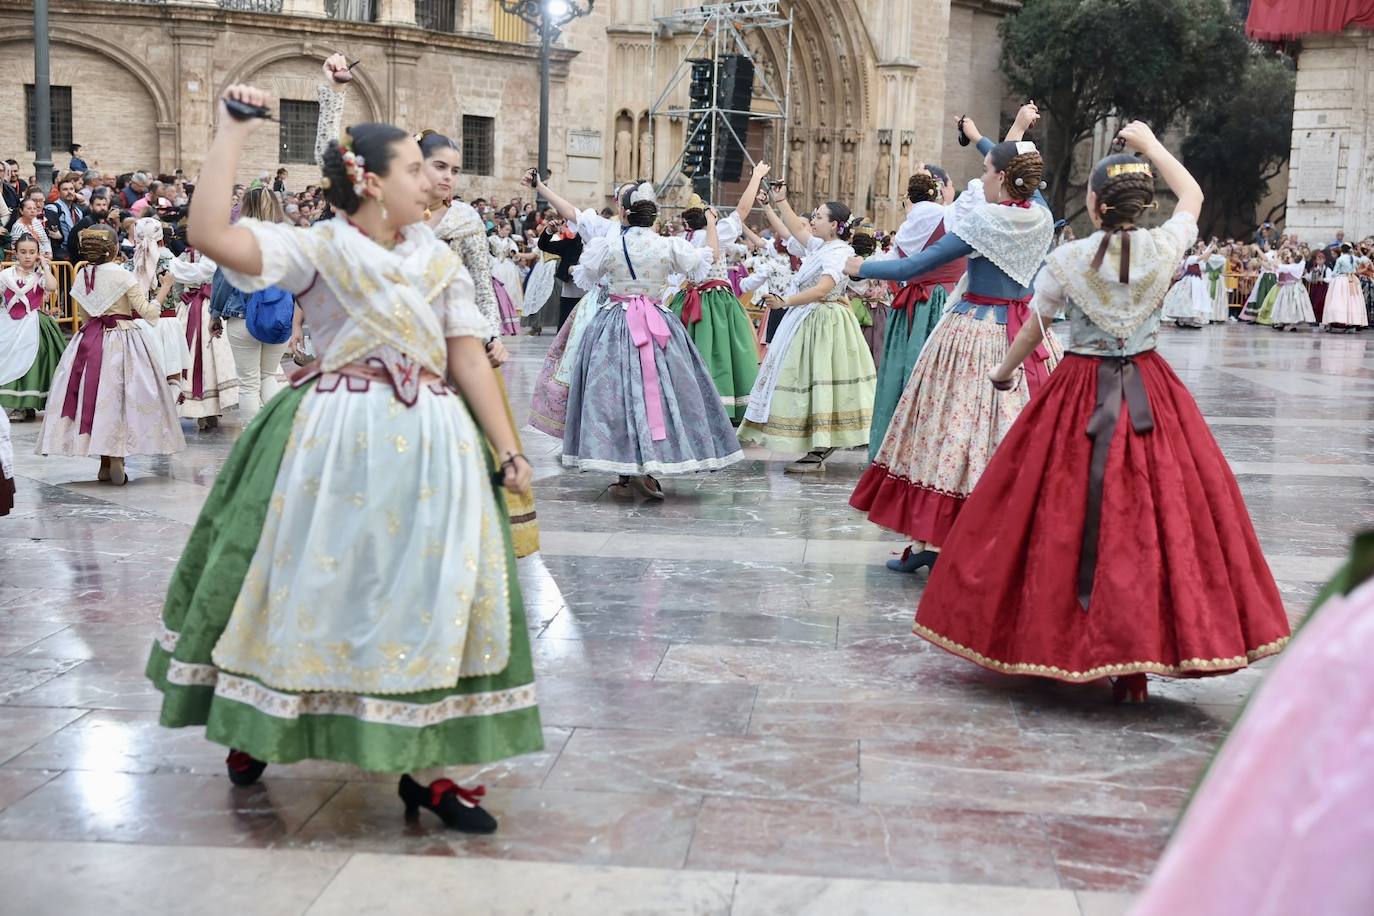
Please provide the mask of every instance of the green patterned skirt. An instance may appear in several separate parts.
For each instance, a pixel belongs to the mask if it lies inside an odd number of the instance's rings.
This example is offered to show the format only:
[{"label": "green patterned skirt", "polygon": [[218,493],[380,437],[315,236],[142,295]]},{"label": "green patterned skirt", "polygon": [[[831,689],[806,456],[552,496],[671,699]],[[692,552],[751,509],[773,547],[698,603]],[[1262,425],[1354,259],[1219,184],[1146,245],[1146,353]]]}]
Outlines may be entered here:
[{"label": "green patterned skirt", "polygon": [[[753,326],[739,301],[730,289],[711,289],[700,294],[702,319],[686,326],[688,334],[700,353],[728,415],[733,422],[742,418],[758,372],[759,361]],[[684,290],[673,297],[670,304],[671,311],[680,319],[687,294]]]},{"label": "green patterned skirt", "polygon": [[888,316],[882,357],[878,364],[877,382],[868,445],[870,463],[879,449],[925,342],[942,317],[949,295],[943,286],[934,286],[928,300],[917,303],[910,311],[895,309]]},{"label": "green patterned skirt", "polygon": [[[314,386],[284,390],[268,404],[238,439],[210,494],[178,563],[163,611],[162,626],[145,671],[163,695],[160,721],[165,727],[206,726],[206,738],[276,764],[318,758],[352,764],[369,771],[396,773],[434,767],[485,763],[541,749],[542,740],[528,636],[504,504],[496,499],[505,548],[510,615],[509,662],[498,674],[460,678],[451,688],[412,693],[293,692],[270,686],[250,676],[218,670],[211,656],[229,621],[257,549],[297,412]],[[344,546],[340,568],[347,571],[352,560]]]},{"label": "green patterned skirt", "polygon": [[16,380],[0,384],[0,390],[19,392],[12,395],[0,395],[0,409],[26,409],[41,410],[45,409],[50,391],[50,384],[67,345],[67,340],[60,327],[52,317],[40,311],[38,315],[39,334],[39,346],[34,362],[24,376]]}]

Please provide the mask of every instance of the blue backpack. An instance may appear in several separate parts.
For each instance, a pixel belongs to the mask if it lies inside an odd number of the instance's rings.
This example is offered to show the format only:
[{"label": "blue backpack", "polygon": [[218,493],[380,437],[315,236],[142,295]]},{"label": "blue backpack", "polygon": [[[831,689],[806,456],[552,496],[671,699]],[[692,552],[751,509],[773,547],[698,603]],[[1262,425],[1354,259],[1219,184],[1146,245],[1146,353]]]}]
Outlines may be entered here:
[{"label": "blue backpack", "polygon": [[249,295],[245,304],[245,320],[247,329],[254,338],[265,344],[283,344],[290,340],[295,303],[293,295],[276,286]]}]

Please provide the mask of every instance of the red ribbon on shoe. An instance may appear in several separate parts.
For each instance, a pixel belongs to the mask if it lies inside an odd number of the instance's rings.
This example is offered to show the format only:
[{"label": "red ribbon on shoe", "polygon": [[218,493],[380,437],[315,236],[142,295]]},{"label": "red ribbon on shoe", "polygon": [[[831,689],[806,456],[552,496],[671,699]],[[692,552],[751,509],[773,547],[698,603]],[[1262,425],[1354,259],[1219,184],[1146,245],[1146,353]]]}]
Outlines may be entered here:
[{"label": "red ribbon on shoe", "polygon": [[485,796],[485,786],[478,786],[473,789],[465,789],[451,780],[445,779],[439,779],[430,784],[431,806],[437,808],[441,803],[445,795],[454,794],[469,807],[479,807],[481,799]]},{"label": "red ribbon on shoe", "polygon": [[701,293],[716,290],[729,290],[732,286],[725,280],[708,280],[698,284],[689,285],[686,290],[681,316],[682,323],[689,325],[699,322],[703,316],[701,300]]},{"label": "red ribbon on shoe", "polygon": [[[192,292],[184,292],[181,297],[181,302],[187,306],[186,342],[193,356],[193,366],[191,378],[192,397],[197,400],[202,399],[204,394],[203,383],[202,325],[203,319],[201,307],[210,296],[210,284],[204,284]],[[182,377],[187,378],[187,370],[183,370]]]},{"label": "red ribbon on shoe", "polygon": [[[77,403],[81,399],[81,413],[78,430],[79,435],[89,434],[92,430],[102,363],[105,330],[116,327],[120,319],[128,316],[110,315],[100,315],[86,321],[78,333],[80,340],[73,363],[62,410],[60,416],[69,419],[77,419]],[[84,398],[80,398],[84,377]]]}]

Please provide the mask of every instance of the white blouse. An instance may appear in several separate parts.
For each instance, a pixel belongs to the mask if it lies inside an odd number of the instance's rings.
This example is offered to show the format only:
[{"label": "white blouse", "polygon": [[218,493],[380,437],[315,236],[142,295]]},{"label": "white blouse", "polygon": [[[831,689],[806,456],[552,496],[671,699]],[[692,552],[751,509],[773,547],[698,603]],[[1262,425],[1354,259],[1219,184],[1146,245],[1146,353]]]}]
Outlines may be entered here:
[{"label": "white blouse", "polygon": [[787,292],[788,296],[807,291],[818,285],[822,277],[829,276],[835,281],[835,289],[826,296],[824,301],[845,301],[850,279],[844,272],[847,261],[855,254],[851,246],[842,240],[835,239],[825,243],[813,235],[804,247],[794,236],[788,239],[787,246],[788,252],[801,260],[801,264],[793,276]]},{"label": "white blouse", "polygon": [[699,251],[684,239],[663,237],[650,227],[630,227],[623,233],[599,236],[584,248],[580,261],[572,270],[574,283],[585,289],[591,289],[605,281],[613,295],[644,295],[660,299],[671,275],[682,274],[688,282],[699,282],[706,277],[710,261],[703,259]]}]

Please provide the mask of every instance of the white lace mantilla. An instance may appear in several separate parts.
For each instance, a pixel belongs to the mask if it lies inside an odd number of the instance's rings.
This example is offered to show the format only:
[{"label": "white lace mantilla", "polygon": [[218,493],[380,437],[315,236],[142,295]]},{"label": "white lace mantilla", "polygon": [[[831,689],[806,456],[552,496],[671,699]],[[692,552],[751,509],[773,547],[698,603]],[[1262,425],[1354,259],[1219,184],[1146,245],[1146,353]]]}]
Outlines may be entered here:
[{"label": "white lace mantilla", "polygon": [[1033,204],[1030,208],[985,204],[971,210],[968,215],[957,222],[953,232],[1023,287],[1029,286],[1044,259],[1053,239],[1053,220],[1047,208]]},{"label": "white lace mantilla", "polygon": [[[110,263],[94,266],[87,266],[77,272],[72,284],[71,295],[87,314],[97,318],[122,298],[129,289],[137,284],[132,273]],[[88,278],[93,270],[95,275],[93,287],[87,290]]]},{"label": "white lace mantilla", "polygon": [[1119,283],[1122,241],[1119,233],[1112,238],[1102,265],[1095,272],[1090,265],[1103,238],[1100,231],[1085,239],[1061,245],[1046,260],[1046,267],[1063,288],[1068,298],[1096,325],[1108,334],[1121,339],[1130,338],[1159,307],[1169,289],[1178,264],[1197,237],[1197,223],[1189,213],[1178,213],[1157,229],[1131,231],[1129,284]]}]

